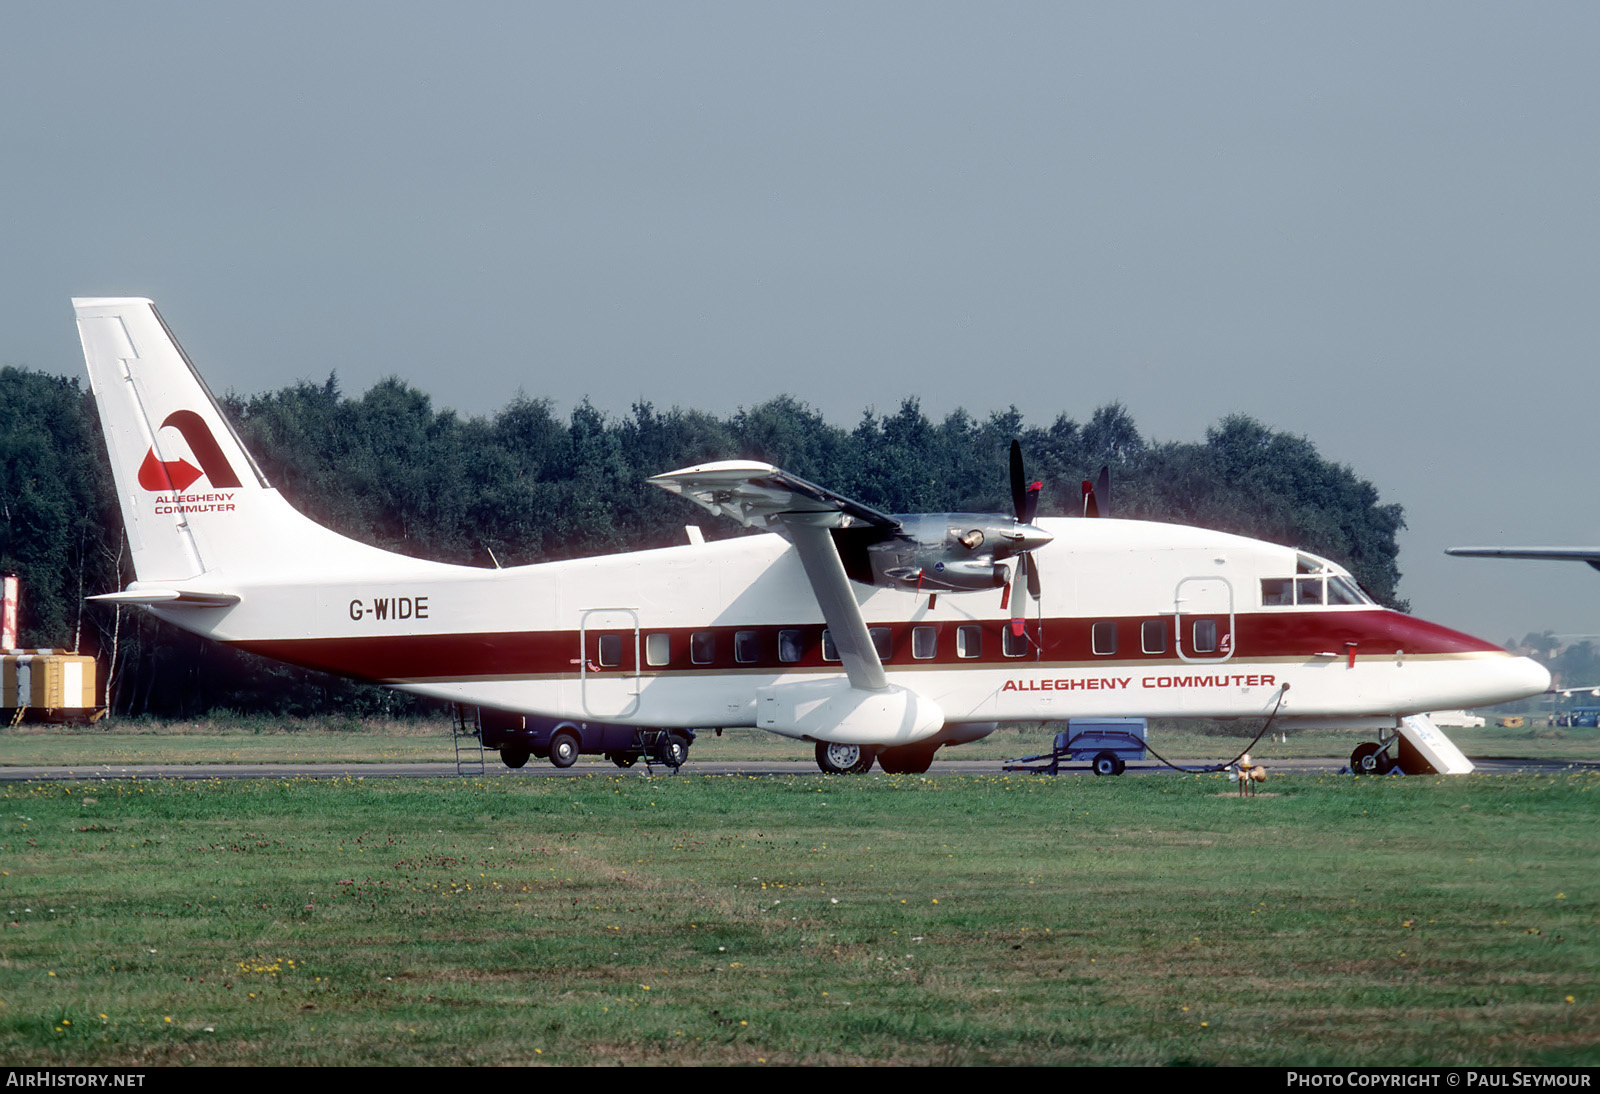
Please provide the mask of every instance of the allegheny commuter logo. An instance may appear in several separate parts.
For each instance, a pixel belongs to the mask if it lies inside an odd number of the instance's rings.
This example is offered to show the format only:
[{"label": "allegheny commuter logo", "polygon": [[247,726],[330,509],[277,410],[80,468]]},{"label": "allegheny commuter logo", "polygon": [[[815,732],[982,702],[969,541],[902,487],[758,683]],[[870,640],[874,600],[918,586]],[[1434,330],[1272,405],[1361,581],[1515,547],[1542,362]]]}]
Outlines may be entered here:
[{"label": "allegheny commuter logo", "polygon": [[239,487],[241,483],[204,420],[195,411],[179,410],[169,415],[162,423],[162,428],[173,427],[181,434],[201,466],[197,468],[182,457],[170,462],[159,459],[152,446],[138,471],[138,485],[149,491],[178,493],[190,486],[203,474],[215,488]]},{"label": "allegheny commuter logo", "polygon": [[159,495],[154,499],[157,515],[232,511],[234,494],[229,492],[187,494],[182,492],[204,475],[215,489],[238,488],[241,483],[204,420],[195,411],[179,410],[169,415],[161,425],[177,429],[200,464],[198,468],[182,457],[175,460],[161,460],[151,447],[139,468],[137,479],[140,486]]}]

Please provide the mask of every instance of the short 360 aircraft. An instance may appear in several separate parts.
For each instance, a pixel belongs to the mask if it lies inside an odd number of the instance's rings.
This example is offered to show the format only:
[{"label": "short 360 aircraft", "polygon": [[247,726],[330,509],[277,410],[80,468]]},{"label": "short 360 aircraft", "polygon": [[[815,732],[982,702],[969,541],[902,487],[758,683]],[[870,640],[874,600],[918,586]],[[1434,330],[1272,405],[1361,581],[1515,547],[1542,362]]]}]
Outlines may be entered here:
[{"label": "short 360 aircraft", "polygon": [[[352,541],[301,516],[267,482],[148,299],[102,298],[73,301],[129,539],[136,581],[99,599],[140,605],[176,626],[276,659],[493,711],[654,729],[682,753],[693,729],[757,726],[814,745],[823,771],[926,771],[937,748],[977,740],[1001,723],[1102,715],[1244,718],[1278,714],[1288,724],[1394,729],[1407,714],[1509,701],[1545,690],[1550,676],[1539,664],[1468,636],[1376,605],[1338,564],[1291,548],[1199,528],[1119,519],[1034,520],[1037,490],[1026,486],[1013,448],[1014,514],[883,514],[765,464],[732,460],[674,471],[650,480],[721,515],[778,533],[561,562],[489,570],[417,560]],[[569,764],[576,751],[570,738],[551,758]],[[508,764],[528,759],[502,744]]]}]

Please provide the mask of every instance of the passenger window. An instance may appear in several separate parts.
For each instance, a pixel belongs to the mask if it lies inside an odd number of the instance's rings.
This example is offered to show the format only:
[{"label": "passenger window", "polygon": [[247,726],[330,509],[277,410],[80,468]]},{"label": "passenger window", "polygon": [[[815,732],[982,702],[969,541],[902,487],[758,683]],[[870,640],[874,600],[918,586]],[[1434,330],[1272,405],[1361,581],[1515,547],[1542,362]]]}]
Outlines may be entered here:
[{"label": "passenger window", "polygon": [[871,627],[869,633],[872,643],[881,661],[889,661],[892,655],[892,635],[889,627]]},{"label": "passenger window", "polygon": [[1030,643],[1026,633],[1019,635],[1014,632],[1008,623],[1002,631],[1002,653],[1008,657],[1019,657],[1024,655],[1029,651]]},{"label": "passenger window", "polygon": [[828,629],[824,629],[822,633],[822,648],[824,661],[837,663],[840,659],[837,648]]},{"label": "passenger window", "polygon": [[1203,619],[1194,621],[1193,630],[1193,645],[1195,653],[1208,653],[1215,652],[1217,648],[1217,624],[1215,620]]},{"label": "passenger window", "polygon": [[932,659],[937,654],[937,629],[932,626],[915,626],[912,633],[912,651],[914,659]]},{"label": "passenger window", "polygon": [[1141,642],[1143,652],[1147,654],[1160,654],[1166,652],[1166,641],[1167,633],[1165,620],[1151,620],[1141,623]]},{"label": "passenger window", "polygon": [[696,664],[712,664],[715,659],[715,632],[694,632],[691,636],[690,642],[692,662]]},{"label": "passenger window", "polygon": [[779,631],[778,640],[780,661],[787,663],[795,663],[802,659],[804,650],[802,632],[796,629],[785,629]]},{"label": "passenger window", "polygon": [[622,643],[621,636],[616,634],[603,634],[598,637],[598,662],[601,667],[617,667],[621,661]]},{"label": "passenger window", "polygon": [[956,641],[957,656],[961,658],[976,658],[981,655],[982,645],[982,628],[977,625],[962,625],[957,628]]},{"label": "passenger window", "polygon": [[1094,654],[1103,656],[1112,655],[1117,652],[1117,624],[1113,621],[1101,621],[1093,624],[1092,629],[1092,648]]},{"label": "passenger window", "polygon": [[670,635],[662,632],[647,634],[645,648],[647,664],[651,666],[664,666],[670,664]]},{"label": "passenger window", "polygon": [[735,658],[737,662],[746,664],[757,662],[760,658],[760,649],[759,632],[752,630],[741,630],[735,632]]},{"label": "passenger window", "polygon": [[1285,606],[1293,604],[1293,582],[1289,579],[1262,579],[1261,584],[1263,606]]},{"label": "passenger window", "polygon": [[1296,604],[1323,604],[1323,583],[1320,577],[1296,578]]}]

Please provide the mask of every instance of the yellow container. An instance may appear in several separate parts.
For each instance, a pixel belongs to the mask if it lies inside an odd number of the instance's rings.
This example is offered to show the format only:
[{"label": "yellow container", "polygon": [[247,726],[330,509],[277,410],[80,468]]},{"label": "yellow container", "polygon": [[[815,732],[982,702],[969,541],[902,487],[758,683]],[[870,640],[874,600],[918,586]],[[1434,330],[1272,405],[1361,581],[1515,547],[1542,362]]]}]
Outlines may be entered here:
[{"label": "yellow container", "polygon": [[96,704],[96,665],[93,657],[48,650],[10,653],[0,657],[0,708],[10,709],[27,708],[52,710],[93,708]]}]

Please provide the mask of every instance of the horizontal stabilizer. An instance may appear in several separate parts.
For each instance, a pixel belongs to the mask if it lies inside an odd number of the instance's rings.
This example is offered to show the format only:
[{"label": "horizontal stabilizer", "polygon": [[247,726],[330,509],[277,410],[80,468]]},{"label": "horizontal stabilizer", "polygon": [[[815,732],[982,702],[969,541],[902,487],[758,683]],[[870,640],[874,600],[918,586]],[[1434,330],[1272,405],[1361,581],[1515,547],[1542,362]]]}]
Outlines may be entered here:
[{"label": "horizontal stabilizer", "polygon": [[180,607],[203,607],[207,608],[226,607],[239,603],[241,599],[237,594],[206,592],[192,592],[170,589],[131,589],[126,591],[87,597],[91,601],[134,605]]}]

